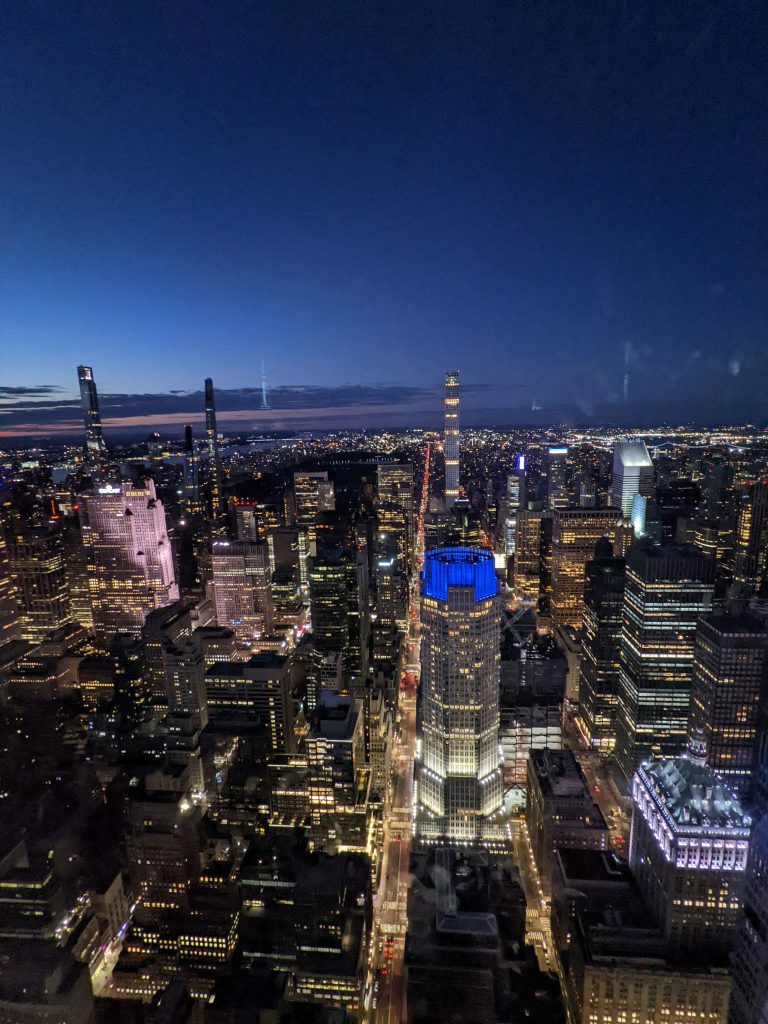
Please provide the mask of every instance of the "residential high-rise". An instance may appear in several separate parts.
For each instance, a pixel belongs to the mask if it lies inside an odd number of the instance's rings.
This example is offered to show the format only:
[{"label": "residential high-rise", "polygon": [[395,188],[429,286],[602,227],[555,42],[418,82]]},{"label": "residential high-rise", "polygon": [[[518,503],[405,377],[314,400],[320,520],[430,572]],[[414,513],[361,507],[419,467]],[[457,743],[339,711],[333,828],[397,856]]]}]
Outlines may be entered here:
[{"label": "residential high-rise", "polygon": [[547,503],[549,508],[567,508],[570,503],[568,488],[568,457],[569,451],[566,446],[552,446],[547,449]]},{"label": "residential high-rise", "polygon": [[695,633],[698,619],[712,609],[714,566],[712,561],[692,547],[683,545],[658,546],[646,541],[631,546],[628,554],[622,624],[615,757],[624,777],[629,781],[640,762],[652,756],[673,756],[682,752],[686,746]]},{"label": "residential high-rise", "polygon": [[93,464],[99,464],[105,460],[107,453],[106,444],[104,440],[96,385],[91,367],[81,365],[77,368],[80,392],[81,408],[84,419],[86,438],[86,462]]},{"label": "residential high-rise", "polygon": [[240,641],[249,643],[272,633],[273,617],[271,586],[271,575],[267,544],[244,542],[214,541],[212,547],[213,586],[218,626],[232,629]]},{"label": "residential high-rise", "polygon": [[107,484],[80,498],[80,511],[83,541],[88,557],[89,581],[95,629],[100,638],[109,640],[118,632],[140,633],[146,616],[151,610],[178,601],[179,592],[175,576],[173,552],[167,530],[164,506],[157,497],[153,480],[146,480],[143,486],[124,483],[117,485]]},{"label": "residential high-rise", "polygon": [[768,548],[768,479],[763,479],[749,485],[739,500],[733,580],[745,590],[754,591],[766,577]]},{"label": "residential high-rise", "polygon": [[458,498],[459,494],[460,466],[460,429],[459,410],[460,406],[459,387],[459,371],[452,371],[445,374],[444,423],[445,492],[445,504],[447,509],[451,508]]},{"label": "residential high-rise", "polygon": [[654,492],[654,468],[644,440],[617,442],[614,449],[611,502],[613,506],[620,509],[625,520],[631,520],[634,496],[638,494],[645,497],[651,497]]},{"label": "residential high-rise", "polygon": [[750,838],[743,899],[744,913],[737,933],[732,960],[733,988],[731,998],[729,1024],[758,1024],[765,1019],[765,1007],[768,1003],[768,814],[759,820]]},{"label": "residential high-rise", "polygon": [[205,378],[205,399],[206,433],[209,457],[210,490],[211,498],[211,513],[214,524],[214,532],[219,532],[222,525],[225,513],[223,502],[222,476],[217,427],[214,386],[211,378]]},{"label": "residential high-rise", "polygon": [[633,809],[629,856],[630,867],[648,907],[666,937],[672,953],[683,959],[694,957],[718,960],[730,952],[741,912],[743,886],[752,820],[743,810],[735,794],[710,768],[683,757],[653,761],[639,766],[632,783]]},{"label": "residential high-rise", "polygon": [[57,532],[39,529],[10,534],[7,538],[11,569],[21,613],[21,638],[34,642],[41,642],[47,634],[59,628],[71,620],[72,616],[67,585],[62,538]]},{"label": "residential high-rise", "polygon": [[183,485],[184,503],[188,512],[194,514],[202,511],[200,491],[199,470],[200,459],[195,444],[192,425],[186,424],[185,430],[184,470]]},{"label": "residential high-rise", "polygon": [[417,771],[417,833],[423,836],[444,836],[450,839],[477,841],[493,837],[499,829],[497,817],[502,805],[502,776],[499,747],[500,604],[493,554],[484,548],[436,548],[425,553],[421,602],[421,657],[420,760]]},{"label": "residential high-rise", "polygon": [[206,668],[202,654],[194,641],[190,638],[177,645],[169,641],[164,641],[161,648],[164,671],[167,706],[172,714],[189,714],[194,716],[203,728],[208,722],[208,710],[206,698],[205,675]]},{"label": "residential high-rise", "polygon": [[584,606],[580,652],[579,713],[591,746],[610,751],[615,743],[616,714],[625,576],[625,559],[613,557],[608,542],[596,546],[596,558],[585,565]]},{"label": "residential high-rise", "polygon": [[552,513],[552,605],[553,622],[556,627],[568,625],[580,628],[584,603],[585,565],[593,556],[596,543],[606,536],[613,544],[621,519],[621,513],[615,508],[571,508],[563,509],[555,507]]},{"label": "residential high-rise", "polygon": [[721,776],[742,799],[752,796],[757,743],[759,707],[768,699],[768,628],[764,619],[746,615],[729,615],[714,613],[700,618],[696,631],[692,677],[689,734],[703,743],[703,752],[707,765]]}]

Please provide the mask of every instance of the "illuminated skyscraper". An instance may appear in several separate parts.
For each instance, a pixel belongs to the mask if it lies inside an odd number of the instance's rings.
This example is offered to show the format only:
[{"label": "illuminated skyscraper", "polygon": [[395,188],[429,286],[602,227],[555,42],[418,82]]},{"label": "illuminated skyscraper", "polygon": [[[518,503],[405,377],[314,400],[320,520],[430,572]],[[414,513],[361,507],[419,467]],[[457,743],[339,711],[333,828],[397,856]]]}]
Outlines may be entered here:
[{"label": "illuminated skyscraper", "polygon": [[91,367],[81,365],[77,367],[81,401],[81,408],[84,419],[86,438],[86,462],[97,464],[104,461],[107,451],[102,429],[97,390]]},{"label": "illuminated skyscraper", "polygon": [[638,494],[646,498],[652,496],[654,491],[654,468],[644,440],[618,442],[614,449],[612,489],[612,505],[620,509],[625,520],[631,520],[634,496]]},{"label": "illuminated skyscraper", "polygon": [[714,613],[700,618],[696,631],[691,696],[689,735],[700,740],[707,765],[721,776],[743,799],[752,795],[758,731],[758,716],[761,702],[768,701],[768,632],[765,619],[743,615],[728,615]]},{"label": "illuminated skyscraper", "polygon": [[664,933],[673,955],[683,958],[693,957],[724,959],[730,951],[741,914],[742,892],[752,820],[743,810],[734,792],[710,769],[683,757],[655,761],[639,766],[632,783],[633,807],[629,862],[649,910]]},{"label": "illuminated skyscraper", "polygon": [[214,388],[212,378],[205,378],[205,399],[206,433],[209,455],[209,463],[211,498],[211,514],[215,527],[221,528],[224,515],[221,466],[218,440]]},{"label": "illuminated skyscraper", "polygon": [[522,509],[518,511],[516,530],[516,545],[514,575],[515,587],[528,599],[534,601],[538,600],[540,593],[541,569],[541,553],[542,509]]},{"label": "illuminated skyscraper", "polygon": [[377,466],[377,486],[379,505],[394,505],[402,509],[405,515],[407,530],[407,564],[410,569],[413,552],[414,520],[414,491],[413,466],[410,462],[406,464],[394,463],[382,463]]},{"label": "illuminated skyscraper", "polygon": [[579,708],[580,716],[592,746],[610,750],[614,746],[620,647],[625,579],[625,560],[613,557],[610,543],[596,546],[607,549],[586,564],[583,622],[580,657]]},{"label": "illuminated skyscraper", "polygon": [[97,488],[95,492],[81,497],[80,510],[83,542],[88,556],[89,582],[95,629],[100,637],[109,640],[118,632],[140,633],[146,616],[151,610],[178,601],[179,592],[175,577],[173,553],[167,529],[163,503],[157,498],[154,482],[148,479],[142,487],[127,483],[116,486],[108,484]]},{"label": "illuminated skyscraper", "polygon": [[332,511],[335,507],[334,485],[329,479],[327,470],[319,472],[298,472],[294,474],[294,495],[296,523],[299,533],[299,568],[302,587],[306,590],[308,583],[308,559],[316,553],[317,525],[318,514],[322,511]]},{"label": "illuminated skyscraper", "polygon": [[502,793],[499,739],[500,606],[493,554],[481,548],[436,548],[425,553],[421,603],[421,665],[420,762],[417,768],[417,833],[423,836],[443,836],[456,840],[480,840],[498,835]]},{"label": "illuminated skyscraper", "polygon": [[744,912],[737,935],[732,960],[733,988],[731,998],[729,1020],[731,1024],[756,1024],[765,1020],[765,1008],[768,1003],[768,814],[760,819],[753,832],[750,841],[743,900]]},{"label": "illuminated skyscraper", "polygon": [[8,641],[18,639],[20,634],[20,617],[16,594],[16,590],[11,572],[10,563],[6,538],[2,523],[0,523],[0,647]]},{"label": "illuminated skyscraper", "polygon": [[521,454],[516,457],[513,470],[507,476],[506,511],[505,530],[504,534],[506,555],[508,559],[515,555],[518,517],[520,509],[525,507],[525,474],[526,456]]},{"label": "illuminated skyscraper", "polygon": [[271,633],[273,617],[271,587],[271,575],[267,545],[263,543],[214,541],[212,547],[213,585],[218,626],[232,629],[241,642],[249,642]]},{"label": "illuminated skyscraper", "polygon": [[66,624],[72,618],[66,577],[63,546],[60,534],[39,529],[9,535],[7,539],[12,573],[15,583],[21,614],[21,638],[38,643],[49,633]]},{"label": "illuminated skyscraper", "polygon": [[361,548],[322,548],[309,562],[309,588],[314,647],[317,660],[321,661],[329,656],[339,656],[342,660],[344,676],[347,680],[352,676],[363,676],[367,673],[370,624],[368,612],[367,567],[367,554]]},{"label": "illuminated skyscraper", "polygon": [[192,426],[188,424],[185,428],[184,475],[183,481],[184,501],[187,511],[194,514],[201,512],[199,473],[199,455],[196,449]]},{"label": "illuminated skyscraper", "polygon": [[656,546],[649,542],[633,544],[628,553],[622,625],[617,716],[616,761],[628,781],[640,762],[652,756],[673,756],[682,752],[686,746],[696,625],[699,617],[712,610],[714,566],[711,560],[690,546]]},{"label": "illuminated skyscraper", "polygon": [[621,513],[615,508],[571,508],[563,509],[555,507],[552,514],[552,598],[551,602],[554,626],[570,625],[579,628],[581,624],[584,602],[585,565],[593,556],[596,543],[605,536],[613,543],[621,520]]},{"label": "illuminated skyscraper", "polygon": [[568,456],[568,448],[564,446],[548,447],[547,456],[547,501],[549,508],[567,508],[570,503],[568,489],[567,462]]},{"label": "illuminated skyscraper", "polygon": [[738,508],[738,518],[734,570],[734,582],[749,592],[755,590],[766,577],[766,559],[768,552],[768,480],[760,480],[750,485],[741,497]]},{"label": "illuminated skyscraper", "polygon": [[458,498],[459,494],[460,464],[459,372],[446,372],[445,381],[445,397],[444,401],[445,415],[444,442],[445,472],[445,503],[447,509],[451,508]]}]

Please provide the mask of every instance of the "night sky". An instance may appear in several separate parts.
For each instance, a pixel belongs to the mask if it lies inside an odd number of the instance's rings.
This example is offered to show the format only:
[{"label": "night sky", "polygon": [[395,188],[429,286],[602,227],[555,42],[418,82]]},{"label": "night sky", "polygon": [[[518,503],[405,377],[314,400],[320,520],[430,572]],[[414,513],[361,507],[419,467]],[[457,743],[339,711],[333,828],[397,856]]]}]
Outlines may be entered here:
[{"label": "night sky", "polygon": [[[71,417],[78,362],[92,364],[109,419],[175,426],[198,402],[202,379],[213,375],[225,408],[258,409],[257,389],[263,357],[276,402],[300,410],[307,385],[305,424],[419,422],[435,414],[443,371],[458,367],[467,383],[466,421],[521,422],[536,402],[543,420],[768,420],[768,7],[763,3],[386,3],[34,2],[4,4],[0,52],[0,434],[54,428]],[[626,354],[630,371],[628,401],[622,395]]]}]

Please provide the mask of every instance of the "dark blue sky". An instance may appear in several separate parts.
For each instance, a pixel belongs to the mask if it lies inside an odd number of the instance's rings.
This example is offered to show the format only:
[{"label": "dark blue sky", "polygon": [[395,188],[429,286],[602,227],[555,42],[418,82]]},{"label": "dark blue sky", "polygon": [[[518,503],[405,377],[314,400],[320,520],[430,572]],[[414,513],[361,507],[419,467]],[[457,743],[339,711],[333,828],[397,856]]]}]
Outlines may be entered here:
[{"label": "dark blue sky", "polygon": [[[574,409],[589,417],[616,407],[629,345],[631,414],[763,418],[768,368],[768,88],[768,14],[763,3],[345,3],[37,3],[6,4],[0,46],[0,383],[20,388],[50,383],[73,393],[77,362],[93,364],[101,391],[119,395],[198,388],[207,374],[223,389],[258,384],[262,355],[274,385],[389,383],[431,388],[455,365],[476,385],[475,409]],[[6,424],[25,419],[6,406]]]}]

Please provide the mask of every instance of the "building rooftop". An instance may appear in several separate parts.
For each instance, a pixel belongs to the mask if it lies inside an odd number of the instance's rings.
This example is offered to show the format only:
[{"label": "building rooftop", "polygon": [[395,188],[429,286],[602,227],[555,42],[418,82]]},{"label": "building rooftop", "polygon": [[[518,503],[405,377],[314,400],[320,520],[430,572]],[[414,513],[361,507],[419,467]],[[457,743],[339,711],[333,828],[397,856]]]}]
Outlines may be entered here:
[{"label": "building rooftop", "polygon": [[668,821],[678,829],[704,826],[742,830],[748,836],[752,819],[743,809],[737,797],[720,776],[706,766],[698,764],[685,757],[658,760],[642,765],[637,774],[652,795],[657,805],[663,810]]},{"label": "building rooftop", "polygon": [[493,553],[488,549],[469,547],[444,547],[426,551],[424,558],[423,579],[422,589],[424,596],[447,602],[449,587],[474,587],[474,600],[482,601],[495,596],[499,589]]},{"label": "building rooftop", "polygon": [[630,441],[620,442],[616,445],[615,454],[624,468],[643,468],[647,467],[652,468],[653,464],[644,441]]}]

